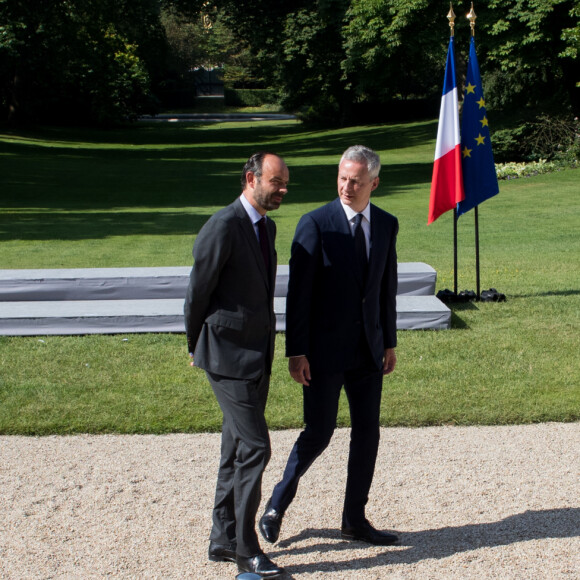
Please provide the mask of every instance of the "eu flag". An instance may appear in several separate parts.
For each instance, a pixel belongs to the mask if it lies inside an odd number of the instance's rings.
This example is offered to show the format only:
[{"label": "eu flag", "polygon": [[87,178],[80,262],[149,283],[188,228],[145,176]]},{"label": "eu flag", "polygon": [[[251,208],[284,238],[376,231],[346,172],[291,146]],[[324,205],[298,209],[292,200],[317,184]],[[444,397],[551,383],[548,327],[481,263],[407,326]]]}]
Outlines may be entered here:
[{"label": "eu flag", "polygon": [[498,193],[499,189],[495,168],[481,79],[475,48],[475,40],[472,35],[471,39],[464,97],[461,131],[461,144],[463,180],[465,199],[457,204],[458,215],[462,215]]}]

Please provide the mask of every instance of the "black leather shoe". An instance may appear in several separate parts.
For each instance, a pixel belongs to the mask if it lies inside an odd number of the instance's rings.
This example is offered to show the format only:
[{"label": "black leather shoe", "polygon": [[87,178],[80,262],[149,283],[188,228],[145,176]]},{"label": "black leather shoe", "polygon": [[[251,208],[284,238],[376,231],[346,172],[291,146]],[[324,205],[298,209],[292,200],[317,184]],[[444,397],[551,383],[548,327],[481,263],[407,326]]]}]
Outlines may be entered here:
[{"label": "black leather shoe", "polygon": [[208,556],[210,561],[219,562],[236,562],[236,544],[227,544],[225,545],[210,541]]},{"label": "black leather shoe", "polygon": [[361,526],[351,527],[343,526],[341,532],[342,539],[363,541],[375,545],[391,545],[398,542],[398,536],[385,532],[377,530],[367,521],[360,525]]},{"label": "black leather shoe", "polygon": [[262,535],[267,542],[274,543],[278,540],[282,521],[284,513],[277,510],[271,507],[271,500],[267,503],[265,511],[259,522],[259,528]]},{"label": "black leather shoe", "polygon": [[284,569],[279,567],[273,562],[263,553],[260,553],[252,557],[245,557],[237,556],[237,560],[238,570],[241,572],[248,572],[256,574],[264,578],[275,578],[283,574]]}]

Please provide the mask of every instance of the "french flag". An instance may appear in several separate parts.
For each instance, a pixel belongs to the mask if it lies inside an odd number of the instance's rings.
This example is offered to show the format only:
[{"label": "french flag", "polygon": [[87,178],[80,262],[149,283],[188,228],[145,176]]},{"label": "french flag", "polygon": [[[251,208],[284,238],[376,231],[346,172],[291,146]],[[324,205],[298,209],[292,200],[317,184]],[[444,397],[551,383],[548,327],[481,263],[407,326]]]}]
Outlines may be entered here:
[{"label": "french flag", "polygon": [[435,155],[431,187],[428,224],[432,223],[442,214],[456,207],[459,202],[463,201],[465,196],[463,187],[460,133],[458,106],[458,94],[455,77],[454,46],[454,37],[451,35],[448,50],[442,99],[441,104]]}]

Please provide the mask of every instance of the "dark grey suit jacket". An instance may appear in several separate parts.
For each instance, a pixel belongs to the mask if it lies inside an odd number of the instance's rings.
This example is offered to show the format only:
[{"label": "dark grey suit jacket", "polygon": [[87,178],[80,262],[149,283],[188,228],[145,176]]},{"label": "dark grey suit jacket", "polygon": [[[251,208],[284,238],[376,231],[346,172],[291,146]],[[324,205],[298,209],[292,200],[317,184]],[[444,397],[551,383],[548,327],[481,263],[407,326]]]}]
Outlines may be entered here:
[{"label": "dark grey suit jacket", "polygon": [[214,214],[200,230],[193,248],[194,265],[192,269],[184,307],[186,334],[190,351],[194,353],[194,363],[206,371],[228,377],[242,379],[255,379],[271,371],[275,337],[275,317],[273,309],[273,301],[277,260],[275,249],[276,226],[271,219],[266,219],[270,250],[270,271],[267,272],[253,225],[241,202],[238,198],[233,203]]},{"label": "dark grey suit jacket", "polygon": [[396,248],[398,221],[394,216],[371,204],[371,245],[366,285],[358,276],[355,261],[354,239],[340,200],[336,200],[303,216],[298,224],[292,244],[286,314],[286,356],[307,355],[311,368],[324,372],[344,372],[363,334],[366,338],[377,369],[382,367],[385,349],[396,347],[396,329],[397,259]]}]

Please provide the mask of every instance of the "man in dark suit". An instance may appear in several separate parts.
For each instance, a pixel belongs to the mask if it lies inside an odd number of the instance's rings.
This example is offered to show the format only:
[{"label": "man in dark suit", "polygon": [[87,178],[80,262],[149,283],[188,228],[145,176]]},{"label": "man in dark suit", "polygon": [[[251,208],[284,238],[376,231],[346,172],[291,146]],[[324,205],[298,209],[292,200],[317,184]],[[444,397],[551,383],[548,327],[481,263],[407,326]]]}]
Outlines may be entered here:
[{"label": "man in dark suit", "polygon": [[370,204],[370,195],[379,185],[380,159],[376,153],[364,146],[352,146],[343,154],[338,171],[338,199],[303,216],[298,224],[292,246],[286,316],[286,352],[291,376],[303,386],[305,428],[298,438],[289,456],[282,480],[276,485],[259,524],[262,535],[272,544],[278,539],[283,516],[295,496],[300,478],[328,445],[335,429],[340,392],[344,385],[350,408],[351,437],[341,534],[343,539],[360,540],[379,545],[388,545],[399,541],[396,535],[377,530],[366,520],[365,509],[374,471],[380,436],[379,421],[383,376],[392,372],[395,368],[397,267],[396,242],[398,222],[394,216]]},{"label": "man in dark suit", "polygon": [[245,165],[242,174],[242,194],[237,200],[212,216],[200,230],[193,248],[194,261],[185,303],[185,324],[189,351],[194,365],[204,369],[223,413],[221,456],[217,482],[209,549],[209,560],[237,562],[239,571],[255,573],[263,577],[275,577],[283,572],[261,551],[255,527],[256,516],[260,501],[262,475],[271,455],[270,441],[264,414],[268,392],[275,338],[275,319],[273,304],[276,270],[275,223],[266,217],[267,211],[277,209],[286,193],[289,176],[288,168],[280,156],[262,152],[252,156]]}]

